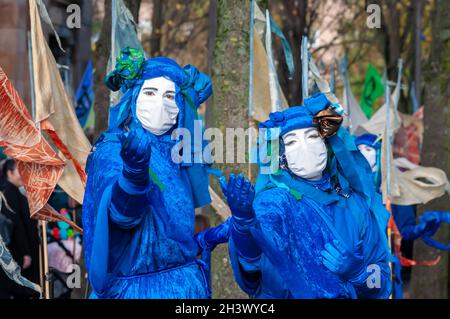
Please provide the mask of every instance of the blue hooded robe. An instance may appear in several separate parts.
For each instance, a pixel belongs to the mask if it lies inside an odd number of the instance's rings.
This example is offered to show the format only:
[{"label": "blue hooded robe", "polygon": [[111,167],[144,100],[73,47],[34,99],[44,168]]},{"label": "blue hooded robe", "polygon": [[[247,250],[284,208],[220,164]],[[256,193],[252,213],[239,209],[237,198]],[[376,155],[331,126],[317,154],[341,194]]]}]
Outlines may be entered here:
[{"label": "blue hooded robe", "polygon": [[[320,181],[309,181],[293,175],[285,168],[277,170],[269,174],[259,174],[256,185],[256,196],[253,203],[256,219],[245,236],[249,237],[247,244],[243,246],[244,240],[236,238],[232,231],[230,241],[230,256],[235,277],[240,287],[253,298],[388,298],[391,290],[389,262],[389,249],[387,241],[386,230],[389,215],[382,205],[381,198],[375,191],[372,183],[367,183],[371,170],[348,134],[343,128],[339,128],[336,134],[326,140],[329,152],[328,165]],[[367,273],[356,282],[351,283],[342,279],[330,271],[321,263],[321,252],[327,243],[331,243],[335,238],[344,243],[353,251],[359,241],[363,241],[363,250],[364,262],[367,267]],[[313,115],[331,105],[325,96],[320,93],[305,101],[305,106],[290,108],[282,112],[271,113],[269,120],[261,124],[260,128],[279,128],[278,133],[267,139],[274,141],[291,130],[314,126]],[[261,250],[260,255],[249,258],[246,254],[252,242],[254,251]],[[377,284],[373,281],[376,275],[379,280]]]},{"label": "blue hooded robe", "polygon": [[[96,142],[88,159],[87,167],[88,179],[83,208],[84,243],[86,266],[89,280],[93,289],[92,298],[208,298],[211,294],[209,286],[207,266],[198,258],[199,248],[194,238],[195,208],[209,203],[208,178],[204,165],[187,161],[177,164],[171,160],[171,151],[180,138],[172,140],[171,136],[173,129],[161,136],[154,136],[149,167],[150,185],[145,194],[134,194],[115,186],[122,173],[123,161],[120,155],[121,145],[119,137],[123,132],[140,124],[136,117],[136,100],[145,79],[163,76],[173,81],[176,88],[175,100],[180,111],[178,117],[178,127],[185,128],[192,132],[197,114],[196,108],[212,94],[210,79],[191,65],[182,68],[175,62],[167,58],[158,57],[131,63],[138,75],[127,77],[124,70],[118,71],[107,79],[110,87],[121,87],[124,95],[116,106],[111,109],[109,129]],[[192,157],[198,149],[194,146],[187,158]]]},{"label": "blue hooded robe", "polygon": [[[413,231],[416,225],[416,205],[401,205],[391,204],[392,215],[396,225],[403,238],[402,243],[406,240],[410,241],[410,246],[412,251],[412,241],[418,238],[413,235]],[[381,183],[381,141],[379,141],[376,135],[368,133],[355,137],[355,143],[357,146],[362,145],[370,146],[376,150],[376,169],[373,173],[373,181],[377,191],[381,193],[380,189]],[[393,295],[394,299],[403,299],[403,289],[402,270],[402,266],[396,252],[394,252],[393,261]]]}]

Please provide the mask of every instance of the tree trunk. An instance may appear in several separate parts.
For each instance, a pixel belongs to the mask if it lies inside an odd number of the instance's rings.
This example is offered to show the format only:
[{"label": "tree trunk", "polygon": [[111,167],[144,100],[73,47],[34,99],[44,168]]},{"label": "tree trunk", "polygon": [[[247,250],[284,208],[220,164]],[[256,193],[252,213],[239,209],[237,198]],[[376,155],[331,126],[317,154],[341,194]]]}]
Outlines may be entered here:
[{"label": "tree trunk", "polygon": [[302,75],[301,52],[301,43],[303,35],[309,35],[309,29],[307,24],[308,4],[309,0],[302,0],[298,1],[291,0],[283,2],[285,8],[282,13],[287,17],[283,23],[282,30],[290,44],[292,51],[295,70],[292,80],[289,80],[287,75],[289,74],[288,68],[286,65],[282,45],[273,35],[274,45],[273,45],[277,58],[280,62],[278,65],[278,75],[279,81],[288,102],[290,106],[299,105],[303,102],[302,89]]},{"label": "tree trunk", "polygon": [[100,134],[107,129],[108,125],[109,94],[109,89],[105,86],[103,81],[106,74],[106,70],[109,56],[111,49],[111,1],[105,1],[105,14],[99,39],[96,44],[95,54],[93,54],[94,58],[94,65],[95,71],[94,76],[95,98],[94,106],[95,118],[94,140],[97,139]]},{"label": "tree trunk", "polygon": [[397,7],[397,0],[387,0],[387,7],[389,14],[389,21],[387,25],[388,31],[388,54],[386,59],[388,78],[395,80],[397,76],[398,72],[397,68],[398,60],[400,57],[400,47],[401,43],[400,38],[400,13]]},{"label": "tree trunk", "polygon": [[[245,129],[249,128],[248,110],[249,46],[251,1],[231,0],[214,0],[213,6],[217,6],[217,28],[212,59],[211,72],[213,84],[213,96],[211,102],[212,107],[207,108],[208,126],[220,129],[225,140],[226,128],[241,128]],[[245,298],[246,294],[242,292],[235,282],[231,269],[227,245],[221,245],[212,253],[212,285],[214,298]],[[243,172],[246,176],[248,169],[248,163],[215,164],[228,177],[231,172]],[[212,177],[211,186],[218,194],[222,195],[217,179]],[[218,216],[213,216],[212,221],[213,225],[220,222]],[[226,157],[224,153],[224,162]]]},{"label": "tree trunk", "polygon": [[163,0],[153,0],[152,27],[152,31],[150,39],[150,56],[157,56],[161,55],[161,32],[163,24]]},{"label": "tree trunk", "polygon": [[[424,139],[422,150],[422,166],[432,166],[445,170],[449,176],[450,168],[449,152],[450,148],[450,136],[447,131],[450,121],[450,41],[448,33],[450,29],[450,2],[446,0],[436,0],[432,30],[433,36],[429,58],[426,68],[424,68],[425,88]],[[448,253],[434,249],[426,245],[421,241],[416,241],[413,257],[417,260],[428,260],[440,255],[442,261],[435,267],[413,267],[411,284],[412,292],[412,298],[448,298]],[[419,213],[431,210],[450,211],[450,202],[448,194],[420,207]],[[447,243],[449,239],[449,232],[448,225],[443,224],[435,237],[439,241]]]},{"label": "tree trunk", "polygon": [[[247,129],[249,126],[248,111],[247,107],[248,103],[249,57],[249,45],[250,7],[251,1],[229,0],[217,0],[217,6],[218,10],[217,33],[213,55],[213,61],[211,69],[214,93],[212,100],[212,106],[208,111],[210,112],[211,126],[220,129],[225,139],[226,128],[240,128]],[[217,166],[224,170],[227,176],[232,170],[246,172],[249,166],[245,163],[230,163],[227,165],[222,164]]]}]

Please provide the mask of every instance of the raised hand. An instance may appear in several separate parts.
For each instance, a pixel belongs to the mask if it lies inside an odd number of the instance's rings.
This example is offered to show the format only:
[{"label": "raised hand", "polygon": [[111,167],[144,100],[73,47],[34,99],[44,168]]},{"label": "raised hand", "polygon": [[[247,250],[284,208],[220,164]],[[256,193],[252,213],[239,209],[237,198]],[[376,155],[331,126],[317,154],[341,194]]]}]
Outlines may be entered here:
[{"label": "raised hand", "polygon": [[239,219],[252,219],[255,215],[252,204],[255,196],[255,191],[253,186],[249,180],[244,178],[243,174],[239,174],[237,177],[232,173],[227,184],[225,177],[222,176],[220,179],[220,183],[222,191],[226,198],[231,211],[234,217],[236,217]]},{"label": "raised hand", "polygon": [[359,241],[354,252],[353,252],[343,243],[338,240],[333,240],[333,242],[325,244],[325,249],[321,253],[323,265],[331,271],[339,276],[343,279],[352,282],[357,280],[366,273],[366,269],[363,256],[362,241]]},{"label": "raised hand", "polygon": [[122,146],[120,154],[123,160],[124,165],[123,168],[123,176],[128,180],[139,186],[144,186],[148,184],[149,180],[149,165],[151,153],[151,145],[153,137],[149,132],[145,131],[141,126],[126,133],[122,134],[120,138]]},{"label": "raised hand", "polygon": [[433,211],[427,211],[420,216],[419,219],[422,222],[416,226],[416,232],[418,233],[418,237],[424,236],[431,237],[436,233],[440,226],[441,222],[441,212]]},{"label": "raised hand", "polygon": [[230,218],[228,220],[221,224],[215,227],[207,229],[194,235],[194,238],[199,247],[200,250],[206,250],[211,252],[217,245],[223,243],[228,242],[230,235]]},{"label": "raised hand", "polygon": [[250,229],[251,225],[256,221],[256,216],[253,207],[253,202],[255,195],[255,191],[253,186],[249,180],[245,179],[243,175],[239,174],[237,177],[231,173],[227,184],[225,177],[220,177],[220,183],[222,191],[226,198],[232,214],[231,223],[231,229],[230,234],[233,240],[236,249],[239,255],[244,258],[253,259],[261,255],[262,251],[251,234]]}]

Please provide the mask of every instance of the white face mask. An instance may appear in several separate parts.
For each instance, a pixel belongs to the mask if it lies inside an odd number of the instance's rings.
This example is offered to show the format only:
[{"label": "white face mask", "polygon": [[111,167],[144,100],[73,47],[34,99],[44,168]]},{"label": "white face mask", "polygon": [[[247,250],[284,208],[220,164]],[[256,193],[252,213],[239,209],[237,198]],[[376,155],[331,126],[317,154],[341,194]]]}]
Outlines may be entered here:
[{"label": "white face mask", "polygon": [[369,164],[371,168],[372,172],[375,172],[377,168],[376,157],[376,149],[370,146],[364,144],[360,144],[359,146],[358,144],[358,148],[364,157],[365,157]]},{"label": "white face mask", "polygon": [[149,79],[144,81],[136,102],[136,115],[143,127],[143,128],[156,135],[161,135],[167,132],[176,123],[179,110],[175,101],[175,86],[174,82],[163,77]]},{"label": "white face mask", "polygon": [[289,169],[296,175],[303,178],[311,180],[318,180],[322,178],[322,174],[327,164],[327,149],[324,141],[320,136],[317,129],[312,127],[293,130],[282,136],[285,147],[285,154],[288,166]]}]

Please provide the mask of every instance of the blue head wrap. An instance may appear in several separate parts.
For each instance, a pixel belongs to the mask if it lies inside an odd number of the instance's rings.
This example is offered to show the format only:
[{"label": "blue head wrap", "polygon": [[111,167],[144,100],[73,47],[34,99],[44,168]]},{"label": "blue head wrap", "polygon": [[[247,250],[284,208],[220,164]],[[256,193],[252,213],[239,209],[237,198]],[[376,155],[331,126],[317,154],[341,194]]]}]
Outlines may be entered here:
[{"label": "blue head wrap", "polygon": [[333,108],[333,106],[329,101],[324,94],[319,93],[314,95],[308,99],[305,99],[305,106],[294,106],[282,111],[274,112],[269,114],[269,120],[266,121],[260,124],[260,128],[279,128],[279,135],[281,136],[292,130],[310,127],[318,127],[319,125],[314,120],[314,116],[319,112],[325,109],[329,106]]},{"label": "blue head wrap", "polygon": [[130,48],[124,48],[116,64],[116,69],[105,78],[105,84],[113,91],[121,90],[124,94],[116,106],[110,108],[108,133],[119,133],[123,131],[125,125],[133,126],[139,124],[136,114],[136,101],[145,80],[158,77],[165,77],[175,83],[175,101],[179,109],[178,122],[178,128],[186,128],[191,134],[190,157],[183,154],[181,165],[186,168],[194,198],[194,203],[197,208],[210,202],[208,187],[208,174],[205,165],[194,161],[194,157],[198,157],[202,152],[202,144],[195,143],[194,134],[195,119],[198,119],[197,109],[212,93],[212,84],[210,78],[192,65],[188,65],[182,68],[173,60],[165,57],[156,57],[145,60],[142,51]]},{"label": "blue head wrap", "polygon": [[357,146],[360,145],[366,145],[374,148],[378,150],[379,149],[381,149],[381,142],[378,140],[376,135],[368,133],[355,137],[355,143]]},{"label": "blue head wrap", "polygon": [[376,187],[376,189],[379,189],[381,185],[381,142],[376,135],[368,133],[355,137],[355,143],[357,146],[362,145],[366,145],[375,149],[376,153],[376,170],[373,174],[374,183]]}]

